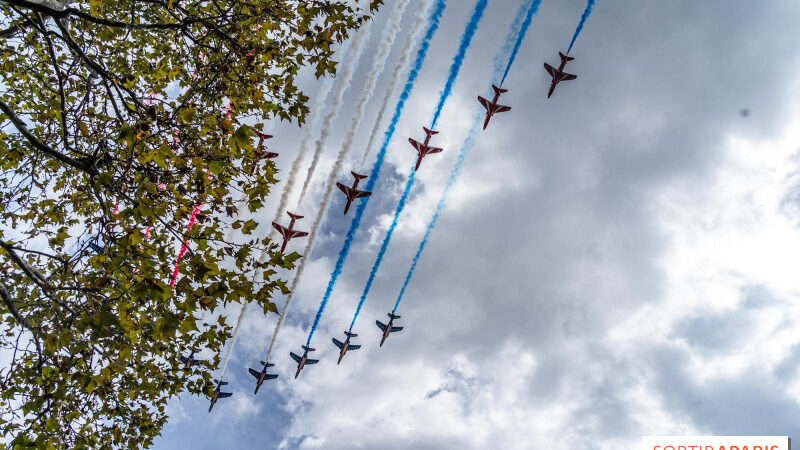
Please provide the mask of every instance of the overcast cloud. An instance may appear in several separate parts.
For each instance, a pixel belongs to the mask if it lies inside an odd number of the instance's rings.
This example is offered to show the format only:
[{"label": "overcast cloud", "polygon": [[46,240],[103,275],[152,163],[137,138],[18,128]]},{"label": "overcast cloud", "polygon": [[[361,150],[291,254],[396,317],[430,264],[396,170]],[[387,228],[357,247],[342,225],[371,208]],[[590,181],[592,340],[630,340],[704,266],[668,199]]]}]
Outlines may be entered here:
[{"label": "overcast cloud", "polygon": [[[493,62],[520,0],[491,0],[433,140],[446,151],[426,158],[383,263],[354,331],[363,349],[349,352],[340,365],[330,337],[343,337],[416,155],[406,138],[420,138],[430,118],[473,1],[449,0],[440,28],[400,123],[347,263],[312,342],[321,361],[293,379],[296,366],[288,354],[304,343],[350,219],[340,214],[345,200],[336,194],[273,354],[280,377],[253,396],[254,381],[246,371],[262,358],[277,317],[248,313],[226,374],[235,395],[207,413],[207,399],[187,396],[170,403],[171,420],[156,448],[426,448],[638,449],[642,434],[771,434],[800,436],[800,153],[800,54],[797,43],[800,3],[793,1],[598,1],[573,49],[568,69],[579,78],[559,85],[551,99],[545,99],[550,80],[541,63],[557,63],[585,6],[585,0],[543,0],[505,85],[503,103],[512,106],[479,135],[399,309],[403,331],[391,335],[381,349],[376,321],[390,311],[470,124],[491,79]],[[387,0],[377,22],[300,214],[312,217],[334,158],[394,2]],[[285,171],[296,154],[300,130],[285,123],[272,126],[272,149],[281,153],[277,165]],[[359,160],[390,73],[381,78],[355,142],[352,161]],[[271,218],[282,184],[269,198],[261,220]],[[403,23],[406,31],[419,0],[412,0]],[[313,98],[320,84],[307,75],[307,89]],[[349,184],[349,170],[369,170],[347,164],[340,178]],[[290,249],[300,251],[305,244],[293,241]],[[387,62],[393,68],[400,45]]]}]

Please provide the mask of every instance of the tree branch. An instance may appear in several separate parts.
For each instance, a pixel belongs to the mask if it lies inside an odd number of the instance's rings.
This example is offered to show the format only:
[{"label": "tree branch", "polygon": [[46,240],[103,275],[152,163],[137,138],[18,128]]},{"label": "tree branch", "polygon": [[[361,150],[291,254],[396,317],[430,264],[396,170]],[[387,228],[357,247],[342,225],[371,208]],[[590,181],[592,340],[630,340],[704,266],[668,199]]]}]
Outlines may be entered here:
[{"label": "tree branch", "polygon": [[10,108],[6,103],[0,100],[0,109],[10,120],[18,130],[34,147],[47,155],[68,165],[74,168],[82,171],[90,175],[98,175],[97,169],[85,159],[74,159],[48,146],[36,138],[27,128],[23,122]]},{"label": "tree branch", "polygon": [[88,21],[101,25],[119,28],[145,30],[150,29],[159,30],[166,30],[181,29],[193,23],[202,21],[204,19],[194,19],[177,23],[145,23],[141,24],[121,22],[94,16],[90,14],[75,8],[69,7],[60,10],[25,0],[2,0],[6,3],[23,8],[49,15],[55,18],[65,18],[71,16],[75,16]]}]

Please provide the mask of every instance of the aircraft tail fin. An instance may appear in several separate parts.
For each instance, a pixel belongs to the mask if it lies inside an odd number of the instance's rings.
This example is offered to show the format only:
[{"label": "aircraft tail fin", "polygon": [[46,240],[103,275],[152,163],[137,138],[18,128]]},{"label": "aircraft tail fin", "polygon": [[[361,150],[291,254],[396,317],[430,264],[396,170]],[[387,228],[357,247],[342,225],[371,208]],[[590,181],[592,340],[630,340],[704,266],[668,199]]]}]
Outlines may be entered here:
[{"label": "aircraft tail fin", "polygon": [[274,365],[273,363],[269,363],[264,361],[260,361],[261,365],[264,366],[269,367],[273,367]]},{"label": "aircraft tail fin", "polygon": [[496,95],[499,95],[508,91],[507,89],[503,89],[494,85],[492,85],[492,87]]},{"label": "aircraft tail fin", "polygon": [[344,334],[349,337],[357,337],[358,335],[359,334],[348,332],[350,331],[344,331]]},{"label": "aircraft tail fin", "polygon": [[351,171],[351,173],[357,181],[358,180],[364,179],[368,177],[367,175],[362,175],[357,173],[353,171]]},{"label": "aircraft tail fin", "polygon": [[304,345],[301,345],[301,348],[307,351],[315,351],[315,348],[308,347]]},{"label": "aircraft tail fin", "polygon": [[291,217],[289,218],[296,219],[302,219],[304,216],[299,215],[289,212],[286,213]]},{"label": "aircraft tail fin", "polygon": [[435,135],[439,133],[438,131],[434,131],[427,128],[428,127],[423,127],[424,131],[425,131],[426,135],[430,136]]},{"label": "aircraft tail fin", "polygon": [[391,313],[386,314],[392,319],[400,319],[401,317],[402,316]]},{"label": "aircraft tail fin", "polygon": [[559,52],[559,55],[562,61],[563,62],[567,62],[575,59],[574,57],[570,57],[566,55],[561,52]]}]

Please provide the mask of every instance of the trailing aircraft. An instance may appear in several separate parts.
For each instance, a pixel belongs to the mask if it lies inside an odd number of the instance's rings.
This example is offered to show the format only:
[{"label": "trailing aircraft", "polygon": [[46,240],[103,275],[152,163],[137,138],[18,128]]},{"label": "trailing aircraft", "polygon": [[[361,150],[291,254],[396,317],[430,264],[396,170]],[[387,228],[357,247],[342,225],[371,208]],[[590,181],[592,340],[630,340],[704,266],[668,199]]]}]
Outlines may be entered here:
[{"label": "trailing aircraft", "polygon": [[478,95],[478,100],[484,107],[487,111],[483,127],[484,131],[486,129],[491,118],[494,114],[504,112],[511,110],[511,107],[503,105],[499,105],[498,102],[499,98],[502,93],[507,92],[507,89],[503,89],[496,86],[492,85],[494,92],[494,98],[490,101]]},{"label": "trailing aircraft", "polygon": [[391,312],[387,314],[390,318],[390,321],[385,325],[376,319],[377,326],[382,330],[382,338],[380,344],[382,346],[387,337],[393,332],[397,332],[401,331],[404,327],[399,327],[393,326],[393,320],[402,318],[400,315],[396,315]]}]

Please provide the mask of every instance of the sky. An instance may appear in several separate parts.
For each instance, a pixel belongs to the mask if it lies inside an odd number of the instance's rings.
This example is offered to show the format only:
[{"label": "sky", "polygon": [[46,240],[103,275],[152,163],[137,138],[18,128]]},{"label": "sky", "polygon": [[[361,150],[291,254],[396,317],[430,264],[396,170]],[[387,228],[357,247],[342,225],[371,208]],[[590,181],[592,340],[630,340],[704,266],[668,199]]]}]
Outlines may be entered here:
[{"label": "sky", "polygon": [[[800,435],[800,275],[800,51],[796,43],[800,3],[788,0],[764,2],[598,1],[572,51],[567,70],[579,78],[560,84],[551,99],[545,98],[550,81],[542,63],[558,64],[558,51],[565,51],[586,4],[585,0],[543,0],[507,79],[501,101],[513,110],[497,115],[477,137],[398,311],[403,331],[391,335],[382,348],[375,319],[386,320],[479,105],[475,96],[486,95],[492,77],[493,61],[521,0],[491,0],[437,126],[433,142],[445,151],[425,158],[354,332],[363,348],[349,352],[339,366],[331,337],[343,338],[416,156],[406,139],[423,137],[472,6],[472,0],[449,0],[416,86],[401,117],[349,257],[312,342],[320,361],[294,378],[296,365],[288,355],[304,343],[354,211],[343,217],[344,196],[336,192],[273,352],[279,378],[264,385],[256,396],[247,367],[258,368],[278,317],[249,310],[225,375],[234,397],[219,401],[210,415],[206,398],[184,395],[169,404],[170,421],[155,449],[282,448],[482,449],[487,448],[573,449],[639,449],[641,435]],[[394,2],[389,0],[379,13],[307,196],[297,212],[306,216],[297,227],[310,226],[334,160]],[[362,166],[359,160],[419,0],[411,0],[385,73],[380,78],[340,180],[350,185],[350,169],[368,174],[376,149]],[[291,166],[303,130],[287,122],[268,125],[280,170]],[[306,72],[302,81],[312,106],[322,83]],[[266,200],[260,219],[271,222],[282,184]],[[306,243],[295,239],[287,248],[301,252]],[[234,323],[239,307],[231,307],[229,322]]]}]

